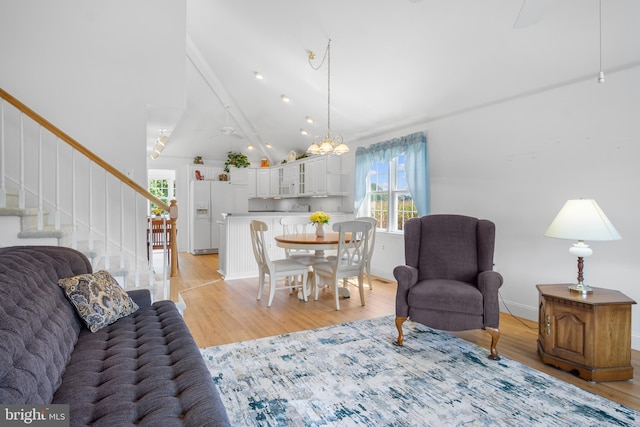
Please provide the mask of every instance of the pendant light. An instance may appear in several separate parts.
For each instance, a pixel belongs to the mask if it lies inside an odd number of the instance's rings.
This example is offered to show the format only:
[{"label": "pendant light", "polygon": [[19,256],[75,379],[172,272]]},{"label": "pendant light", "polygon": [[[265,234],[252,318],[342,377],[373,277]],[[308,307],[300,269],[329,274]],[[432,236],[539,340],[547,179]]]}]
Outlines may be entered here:
[{"label": "pendant light", "polygon": [[331,39],[329,39],[325,53],[325,54],[320,64],[316,67],[314,67],[311,61],[316,58],[313,52],[308,52],[309,65],[315,70],[318,70],[323,64],[326,59],[327,63],[327,131],[323,139],[319,141],[314,141],[307,150],[308,154],[317,155],[315,154],[325,155],[332,154],[341,155],[349,152],[349,148],[343,140],[342,136],[339,135],[331,136],[331,121],[330,116],[331,106],[330,102],[331,98],[331,64],[330,51]]}]

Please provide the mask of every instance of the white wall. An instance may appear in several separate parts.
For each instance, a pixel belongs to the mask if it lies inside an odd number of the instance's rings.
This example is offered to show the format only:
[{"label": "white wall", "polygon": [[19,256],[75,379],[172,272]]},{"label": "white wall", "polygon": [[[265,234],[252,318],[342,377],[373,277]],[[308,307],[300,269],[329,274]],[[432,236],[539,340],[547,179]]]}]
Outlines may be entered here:
[{"label": "white wall", "polygon": [[146,186],[146,116],[148,106],[184,107],[186,39],[186,0],[115,0],[107,2],[91,2],[80,0],[24,0],[18,1],[0,0],[0,75],[3,88],[121,171],[130,173],[135,181]]},{"label": "white wall", "polygon": [[[147,184],[146,149],[148,108],[155,106],[185,108],[186,0],[150,0],[97,2],[78,0],[24,0],[18,1],[0,0],[0,86],[80,143],[145,188]],[[144,248],[145,230],[141,226],[136,245]],[[14,139],[7,144],[17,144]]]},{"label": "white wall", "polygon": [[[544,238],[543,234],[566,200],[574,198],[594,198],[623,237],[622,241],[604,242],[587,242],[594,250],[593,256],[585,259],[585,282],[592,286],[616,289],[640,303],[640,286],[636,279],[637,255],[634,247],[640,239],[640,227],[637,221],[640,208],[640,169],[637,164],[640,159],[640,135],[637,124],[640,117],[640,67],[609,73],[605,84],[597,84],[594,78],[536,94],[422,123],[416,127],[355,144],[362,146],[421,130],[427,133],[430,164],[432,213],[456,213],[491,219],[496,223],[497,233],[495,257],[496,267],[506,279],[500,292],[514,314],[537,320],[538,293],[535,284],[574,282],[577,275],[576,258],[567,253],[572,241]],[[375,257],[374,273],[391,279],[393,266],[404,262],[402,240],[394,236],[378,236],[376,252],[386,242],[384,256]],[[634,305],[632,311],[633,349],[640,349],[640,306]]]},{"label": "white wall", "polygon": [[[585,275],[588,284],[620,290],[640,303],[640,289],[633,274],[634,243],[639,240],[640,229],[635,222],[640,204],[640,172],[635,164],[640,158],[640,139],[636,123],[640,114],[640,70],[638,66],[621,71],[607,70],[606,84],[595,84],[595,77],[540,93],[431,120],[368,140],[348,142],[355,153],[355,148],[424,129],[427,134],[431,166],[432,213],[459,213],[492,219],[497,225],[496,265],[506,279],[501,293],[514,313],[535,319],[537,311],[537,283],[572,282],[576,274],[575,259],[567,253],[572,242],[543,238],[544,231],[567,198],[595,198],[621,234],[623,241],[591,243],[595,254],[586,260]],[[185,31],[186,0],[116,0],[101,3],[78,0],[0,0],[0,74],[2,87],[123,172],[132,172],[134,181],[146,186],[146,113],[149,106],[183,108],[185,100]],[[389,278],[393,266],[403,262],[402,240],[395,236],[378,236],[378,244],[385,244],[373,272]],[[634,348],[640,349],[640,307],[633,307]],[[178,181],[185,183],[183,165],[172,162]],[[186,248],[183,234],[179,235],[179,247]],[[181,218],[186,218],[186,204],[182,203]],[[177,191],[186,195],[186,187]]]}]

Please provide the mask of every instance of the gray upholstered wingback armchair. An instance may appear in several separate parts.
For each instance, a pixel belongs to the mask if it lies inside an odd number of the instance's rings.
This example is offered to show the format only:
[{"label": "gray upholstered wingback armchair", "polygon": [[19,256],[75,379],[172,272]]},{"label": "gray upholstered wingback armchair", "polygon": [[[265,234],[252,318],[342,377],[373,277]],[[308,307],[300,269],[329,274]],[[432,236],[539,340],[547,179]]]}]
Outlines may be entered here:
[{"label": "gray upholstered wingback armchair", "polygon": [[398,284],[396,299],[396,326],[398,330],[397,345],[403,345],[404,337],[402,327],[407,318],[435,329],[454,331],[484,329],[490,333],[492,338],[489,359],[499,359],[496,347],[499,336],[499,313],[498,290],[503,282],[502,276],[492,270],[495,236],[495,225],[492,221],[459,215],[430,215],[419,218],[414,218],[407,221],[404,228],[405,254],[405,265],[397,266],[393,271]]}]

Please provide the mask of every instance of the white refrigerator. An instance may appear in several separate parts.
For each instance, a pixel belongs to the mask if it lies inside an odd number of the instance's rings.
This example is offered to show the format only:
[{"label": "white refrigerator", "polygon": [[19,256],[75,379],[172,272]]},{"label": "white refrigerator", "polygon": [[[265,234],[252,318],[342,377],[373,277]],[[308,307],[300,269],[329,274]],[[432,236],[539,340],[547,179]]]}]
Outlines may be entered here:
[{"label": "white refrigerator", "polygon": [[191,254],[217,253],[220,242],[220,231],[217,221],[223,219],[221,213],[229,213],[234,211],[234,196],[232,186],[230,182],[218,181],[208,181],[198,180],[190,182],[190,212],[189,217],[190,223],[189,250]]}]

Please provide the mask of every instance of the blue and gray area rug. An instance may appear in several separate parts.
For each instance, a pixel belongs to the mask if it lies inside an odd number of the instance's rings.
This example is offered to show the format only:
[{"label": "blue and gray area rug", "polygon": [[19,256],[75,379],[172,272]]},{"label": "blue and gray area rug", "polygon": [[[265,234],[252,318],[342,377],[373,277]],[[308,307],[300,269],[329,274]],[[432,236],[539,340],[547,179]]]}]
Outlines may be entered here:
[{"label": "blue and gray area rug", "polygon": [[488,350],[446,333],[418,325],[405,324],[405,347],[397,347],[390,344],[395,337],[394,316],[377,318],[295,333],[214,347],[201,350],[234,426],[533,426],[640,426],[640,413],[506,358],[497,362],[487,359]]}]

